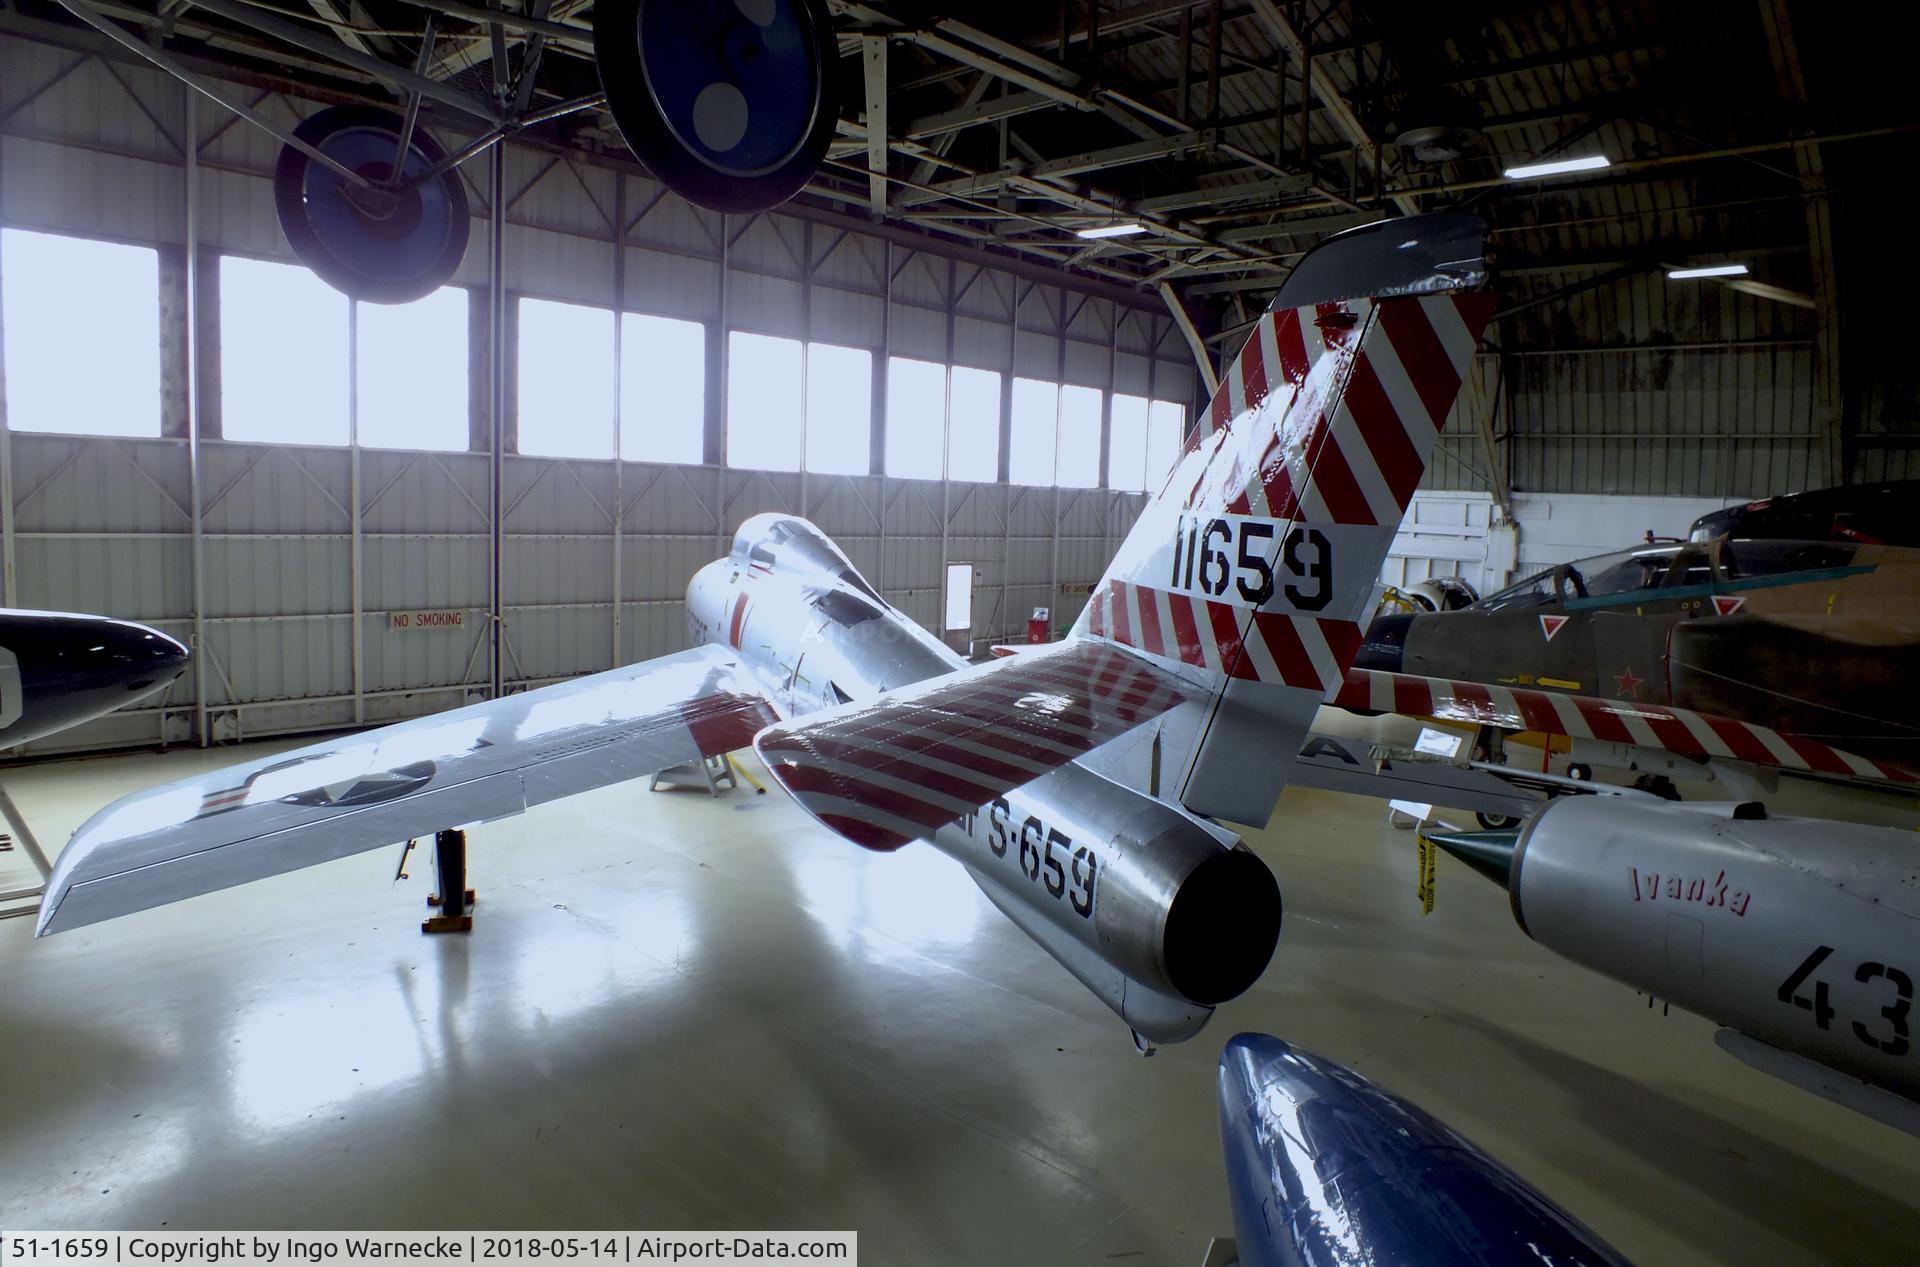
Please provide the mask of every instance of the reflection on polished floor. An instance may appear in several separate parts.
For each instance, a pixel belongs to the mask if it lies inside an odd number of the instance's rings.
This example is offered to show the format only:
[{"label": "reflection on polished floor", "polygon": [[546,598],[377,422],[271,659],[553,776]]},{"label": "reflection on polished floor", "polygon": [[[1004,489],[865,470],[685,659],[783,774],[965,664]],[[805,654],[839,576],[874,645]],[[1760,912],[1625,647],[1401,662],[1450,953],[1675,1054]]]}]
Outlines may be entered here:
[{"label": "reflection on polished floor", "polygon": [[[252,1228],[858,1228],[866,1263],[1198,1263],[1209,1237],[1229,1231],[1212,1094],[1219,1043],[1238,1029],[1265,1029],[1354,1065],[1474,1138],[1641,1263],[1909,1262],[1920,1239],[1920,1142],[1771,1081],[1718,1052],[1707,1021],[1650,1008],[1630,991],[1558,960],[1523,938],[1494,887],[1442,857],[1437,911],[1419,915],[1410,835],[1388,828],[1379,802],[1295,790],[1254,844],[1279,873],[1288,908],[1280,948],[1264,980],[1193,1042],[1141,1059],[1118,1021],[987,904],[955,865],[924,847],[872,857],[830,836],[779,795],[652,793],[636,782],[475,831],[478,928],[469,938],[419,935],[429,864],[416,853],[410,880],[392,883],[396,853],[386,850],[35,943],[27,919],[0,922],[0,1226]],[[119,793],[271,750],[127,756],[13,769],[7,785],[49,846]]]}]

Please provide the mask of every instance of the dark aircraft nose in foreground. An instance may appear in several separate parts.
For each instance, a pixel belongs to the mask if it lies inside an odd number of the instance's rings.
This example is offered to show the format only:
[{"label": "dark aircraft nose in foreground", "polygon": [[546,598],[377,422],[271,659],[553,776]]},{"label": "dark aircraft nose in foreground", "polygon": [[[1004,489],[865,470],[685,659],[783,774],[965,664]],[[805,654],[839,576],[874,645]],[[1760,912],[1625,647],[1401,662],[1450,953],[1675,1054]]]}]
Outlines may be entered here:
[{"label": "dark aircraft nose in foreground", "polygon": [[165,688],[183,672],[191,656],[186,646],[160,631],[135,623],[94,616],[26,611],[0,611],[0,748],[27,742],[137,702]]}]

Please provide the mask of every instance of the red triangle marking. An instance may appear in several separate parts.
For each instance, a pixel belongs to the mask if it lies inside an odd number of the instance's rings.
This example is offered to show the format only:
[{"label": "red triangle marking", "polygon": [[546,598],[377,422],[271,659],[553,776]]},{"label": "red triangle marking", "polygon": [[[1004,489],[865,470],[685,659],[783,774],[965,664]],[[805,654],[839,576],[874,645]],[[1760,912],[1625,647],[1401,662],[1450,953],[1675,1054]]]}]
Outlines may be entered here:
[{"label": "red triangle marking", "polygon": [[1570,618],[1564,615],[1541,615],[1539,618],[1544,637],[1550,642],[1562,626],[1566,624]]},{"label": "red triangle marking", "polygon": [[1742,608],[1746,600],[1744,596],[1726,596],[1716,595],[1711,599],[1717,615],[1724,616],[1732,615]]}]

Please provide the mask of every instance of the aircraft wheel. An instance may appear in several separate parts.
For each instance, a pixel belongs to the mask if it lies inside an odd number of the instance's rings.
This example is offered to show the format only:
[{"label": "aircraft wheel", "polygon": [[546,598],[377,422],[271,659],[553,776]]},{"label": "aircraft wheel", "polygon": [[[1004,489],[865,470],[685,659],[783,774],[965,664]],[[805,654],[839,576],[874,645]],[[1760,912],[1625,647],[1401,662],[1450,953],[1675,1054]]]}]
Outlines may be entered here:
[{"label": "aircraft wheel", "polygon": [[[287,240],[303,263],[330,285],[356,299],[385,304],[407,303],[423,297],[450,280],[464,256],[470,229],[469,207],[460,176],[452,168],[427,181],[423,177],[445,154],[433,138],[417,127],[410,139],[399,188],[360,189],[292,145],[282,149],[274,175],[275,207]],[[396,113],[369,105],[342,105],[320,111],[299,124],[294,135],[370,180],[381,183],[391,177],[403,121]]]},{"label": "aircraft wheel", "polygon": [[1521,820],[1519,816],[1481,812],[1476,812],[1476,819],[1483,830],[1495,831],[1503,831],[1518,826]]},{"label": "aircraft wheel", "polygon": [[751,213],[767,210],[796,194],[814,174],[834,134],[839,115],[838,56],[825,0],[716,0],[707,4],[680,0],[597,0],[593,10],[595,59],[610,111],[633,154],[675,193],[714,212]]},{"label": "aircraft wheel", "polygon": [[1570,763],[1566,769],[1566,777],[1582,781],[1593,781],[1593,772],[1591,766],[1585,763]]}]

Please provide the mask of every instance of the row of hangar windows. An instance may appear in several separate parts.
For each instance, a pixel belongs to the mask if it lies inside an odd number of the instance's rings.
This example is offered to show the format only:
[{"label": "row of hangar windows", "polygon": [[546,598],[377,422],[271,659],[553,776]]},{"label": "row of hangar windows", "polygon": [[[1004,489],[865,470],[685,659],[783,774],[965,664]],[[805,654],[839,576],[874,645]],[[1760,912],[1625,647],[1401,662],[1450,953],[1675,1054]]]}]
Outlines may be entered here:
[{"label": "row of hangar windows", "polygon": [[[448,451],[469,450],[469,297],[451,286],[405,306],[353,304],[302,267],[226,255],[219,267],[220,411],[226,440],[318,445],[349,444],[350,416],[364,447]],[[157,438],[161,433],[158,253],[152,249],[6,228],[0,231],[0,299],[8,427],[17,431]],[[702,323],[628,312],[607,309],[522,297],[517,303],[518,452],[535,456],[699,464],[702,460],[708,343]],[[1002,404],[1010,401],[1008,473],[1015,485],[1100,486],[1101,427],[1107,404],[1100,389],[1016,376],[1006,393],[999,371],[893,356],[885,365],[884,471],[894,477],[989,482],[999,478]],[[724,462],[746,469],[865,475],[871,468],[873,353],[867,349],[729,330]],[[1111,400],[1106,486],[1135,492],[1157,484],[1176,456],[1186,417],[1181,404],[1117,393]]]}]

